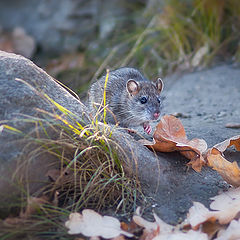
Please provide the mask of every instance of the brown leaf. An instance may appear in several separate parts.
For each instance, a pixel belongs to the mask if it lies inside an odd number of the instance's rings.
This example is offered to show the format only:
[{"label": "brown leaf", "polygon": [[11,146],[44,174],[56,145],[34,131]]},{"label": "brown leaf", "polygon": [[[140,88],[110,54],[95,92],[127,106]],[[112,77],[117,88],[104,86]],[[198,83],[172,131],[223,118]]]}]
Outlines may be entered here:
[{"label": "brown leaf", "polygon": [[216,234],[217,233],[222,229],[225,228],[222,225],[217,222],[206,222],[202,224],[202,230],[201,228],[202,232],[203,232],[207,234],[209,239],[213,239],[213,238]]},{"label": "brown leaf", "polygon": [[228,139],[227,139],[224,141],[213,146],[213,148],[214,148],[220,151],[220,152],[224,152],[227,148],[233,145],[234,145],[237,151],[240,151],[240,135],[237,135],[232,137]]},{"label": "brown leaf", "polygon": [[221,175],[224,180],[235,187],[236,187],[240,186],[240,169],[238,165],[235,161],[232,163],[226,160],[220,153],[218,154],[209,154],[207,157],[208,162],[208,166],[212,167],[215,170]]},{"label": "brown leaf", "polygon": [[240,186],[240,169],[236,161],[232,163],[226,160],[223,156],[223,152],[229,147],[234,145],[237,151],[240,151],[240,135],[239,135],[229,138],[222,142],[215,145],[210,149],[208,150],[207,157],[207,165],[211,167],[219,173],[225,181],[232,185],[236,187]]},{"label": "brown leaf", "polygon": [[192,166],[195,171],[201,171],[201,167],[206,163],[202,155],[207,149],[207,143],[202,139],[196,139],[188,140],[183,126],[180,120],[173,116],[169,115],[164,115],[161,120],[157,126],[153,136],[154,139],[153,144],[149,143],[145,144],[150,148],[152,148],[157,151],[166,152],[178,151],[187,158],[191,160],[188,164]]},{"label": "brown leaf", "polygon": [[157,143],[152,146],[155,150],[165,152],[169,152],[176,151],[176,144],[179,143],[187,143],[187,139],[183,125],[182,126],[181,121],[173,116],[169,115],[164,115],[161,120],[156,127],[153,137]]}]

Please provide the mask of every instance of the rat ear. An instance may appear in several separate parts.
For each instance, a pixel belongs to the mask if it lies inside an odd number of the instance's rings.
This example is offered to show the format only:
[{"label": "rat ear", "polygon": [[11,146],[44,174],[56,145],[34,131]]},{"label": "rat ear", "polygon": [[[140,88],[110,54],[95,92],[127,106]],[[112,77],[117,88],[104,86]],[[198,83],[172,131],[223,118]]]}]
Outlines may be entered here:
[{"label": "rat ear", "polygon": [[156,87],[159,92],[161,92],[162,91],[164,86],[163,82],[161,78],[158,78],[155,84],[156,84]]},{"label": "rat ear", "polygon": [[129,79],[126,84],[126,88],[129,94],[134,95],[136,95],[139,91],[139,85],[135,80],[131,79]]}]

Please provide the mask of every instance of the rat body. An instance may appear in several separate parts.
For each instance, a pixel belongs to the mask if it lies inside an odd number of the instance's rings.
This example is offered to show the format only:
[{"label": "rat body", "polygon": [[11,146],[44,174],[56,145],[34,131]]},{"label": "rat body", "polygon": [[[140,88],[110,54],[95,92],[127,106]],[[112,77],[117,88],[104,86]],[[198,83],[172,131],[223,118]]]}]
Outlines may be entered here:
[{"label": "rat body", "polygon": [[[160,104],[161,106],[160,94],[163,88],[163,83],[160,78],[154,83],[148,80],[137,70],[133,68],[121,68],[111,72],[110,70],[106,88],[106,101],[107,109],[106,122],[115,124],[118,121],[120,126],[128,128],[139,125],[143,125],[144,129],[148,134],[152,131],[148,121],[157,120],[160,115]],[[96,112],[100,105],[103,104],[104,87],[106,76],[104,76],[92,85],[89,91],[89,101],[92,112]]]}]

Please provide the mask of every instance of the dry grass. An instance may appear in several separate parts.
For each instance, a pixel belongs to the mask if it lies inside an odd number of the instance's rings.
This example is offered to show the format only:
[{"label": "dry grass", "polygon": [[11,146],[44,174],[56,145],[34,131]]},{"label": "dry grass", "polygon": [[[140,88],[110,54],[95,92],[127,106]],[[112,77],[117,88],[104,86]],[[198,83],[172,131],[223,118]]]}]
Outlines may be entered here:
[{"label": "dry grass", "polygon": [[[37,195],[47,197],[48,201],[40,206],[37,212],[27,218],[21,218],[10,224],[0,223],[5,230],[0,239],[22,239],[33,239],[37,236],[41,236],[40,239],[44,239],[44,235],[48,239],[67,236],[66,230],[63,226],[63,221],[65,221],[70,212],[79,211],[85,208],[90,208],[102,212],[111,211],[120,216],[128,216],[133,213],[136,206],[137,193],[139,192],[136,179],[126,175],[124,167],[124,159],[118,157],[118,153],[114,150],[117,145],[111,138],[112,131],[107,125],[100,123],[97,119],[104,118],[104,111],[93,118],[91,124],[83,125],[77,116],[55,102],[47,96],[43,96],[56,107],[56,112],[51,113],[40,110],[41,115],[46,117],[38,118],[30,117],[20,120],[33,123],[36,127],[32,134],[25,135],[17,129],[5,124],[4,127],[9,131],[16,134],[20,134],[29,140],[30,146],[33,142],[37,147],[26,156],[24,167],[37,156],[46,153],[57,158],[59,169],[47,172],[51,183],[43,189],[39,189]],[[23,189],[22,212],[26,211],[27,206],[27,202],[31,197],[28,193],[28,191]],[[118,147],[118,151],[122,151],[119,145]]]},{"label": "dry grass", "polygon": [[[141,19],[145,26],[136,27],[134,31],[132,29],[124,33],[113,40],[112,47],[107,56],[102,60],[93,55],[98,61],[99,68],[94,77],[98,77],[106,67],[116,68],[129,65],[134,66],[140,69],[152,78],[158,75],[163,76],[178,70],[189,70],[197,67],[201,68],[211,65],[212,62],[233,59],[237,61],[239,59],[240,19],[240,9],[238,0],[194,0],[188,1],[168,0],[162,8],[160,12],[154,9],[146,9]],[[100,46],[104,49],[104,46]]]}]

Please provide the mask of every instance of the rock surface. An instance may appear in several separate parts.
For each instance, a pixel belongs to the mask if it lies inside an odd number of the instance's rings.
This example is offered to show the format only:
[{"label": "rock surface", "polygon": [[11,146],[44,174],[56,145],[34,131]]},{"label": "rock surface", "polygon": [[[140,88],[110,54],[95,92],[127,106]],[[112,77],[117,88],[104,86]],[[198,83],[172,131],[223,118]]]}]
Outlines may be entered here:
[{"label": "rock surface", "polygon": [[[16,128],[25,134],[29,134],[34,131],[36,125],[23,121],[27,116],[42,117],[37,108],[50,112],[54,111],[53,106],[41,95],[44,93],[60,104],[65,107],[71,108],[77,115],[81,116],[84,106],[70,94],[53,80],[49,75],[30,61],[21,56],[0,51],[0,124],[7,124]],[[56,158],[44,152],[41,156],[33,156],[31,162],[26,162],[27,157],[36,147],[33,140],[28,147],[29,142],[19,135],[9,132],[4,129],[0,134],[0,199],[0,216],[2,211],[5,212],[10,205],[9,202],[14,202],[14,198],[19,196],[19,184],[23,184],[21,190],[25,191],[24,186],[24,182],[30,182],[28,191],[32,193],[36,191],[48,181],[46,173],[49,169],[50,165],[56,166]],[[21,181],[24,176],[25,180]],[[35,182],[34,185],[30,183]]]},{"label": "rock surface", "polygon": [[[124,150],[128,157],[127,168],[131,174],[137,174],[142,186],[143,191],[147,199],[147,203],[145,207],[145,212],[150,213],[154,205],[155,212],[166,222],[175,224],[183,219],[193,201],[198,201],[208,205],[212,196],[216,195],[218,191],[226,189],[228,186],[217,173],[208,168],[204,168],[200,173],[186,167],[188,160],[176,153],[154,153],[134,140],[134,138],[125,132],[119,131],[114,131],[113,138]],[[239,134],[238,130],[224,128],[225,123],[239,121],[240,115],[237,104],[240,99],[240,83],[239,78],[240,70],[224,65],[210,70],[188,74],[178,79],[166,90],[165,113],[179,112],[192,116],[182,120],[189,138],[195,137],[204,138],[210,146],[231,136]],[[0,52],[0,124],[5,123],[4,120],[11,120],[9,124],[26,133],[31,133],[36,125],[15,119],[21,119],[23,113],[32,117],[41,117],[37,108],[52,112],[54,107],[40,95],[45,93],[54,100],[80,117],[87,109],[76,99],[55,82],[50,76],[27,59],[17,55]],[[16,167],[24,163],[24,157],[28,156],[35,147],[34,143],[27,149],[25,140],[4,130],[0,134],[0,214],[5,211],[10,202],[15,203],[14,197],[18,194],[14,185],[16,181]],[[28,177],[29,183],[28,190],[31,195],[42,185],[46,184],[48,180],[45,173],[49,170],[49,165],[55,163],[50,167],[57,167],[56,158],[43,153],[38,156],[32,156],[30,166],[24,169],[24,177]],[[52,134],[52,138],[57,137]]]}]

